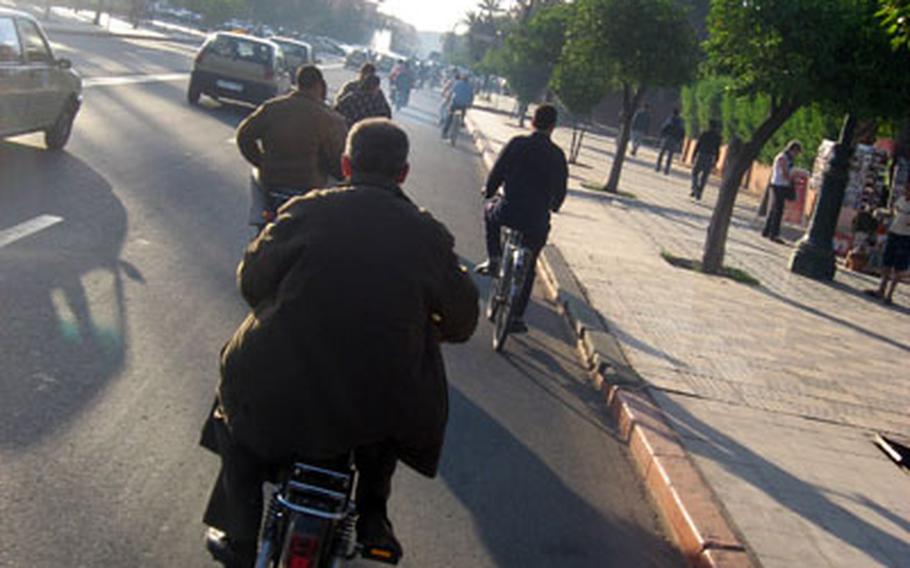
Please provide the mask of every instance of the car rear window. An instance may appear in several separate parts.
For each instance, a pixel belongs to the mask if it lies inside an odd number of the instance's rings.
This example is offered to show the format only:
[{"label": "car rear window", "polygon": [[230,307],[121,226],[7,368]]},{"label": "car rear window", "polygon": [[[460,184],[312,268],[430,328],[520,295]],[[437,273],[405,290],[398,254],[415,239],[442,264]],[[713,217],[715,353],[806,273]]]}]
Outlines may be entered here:
[{"label": "car rear window", "polygon": [[272,66],[272,49],[269,45],[238,39],[236,42],[236,55],[239,60],[268,66]]},{"label": "car rear window", "polygon": [[17,62],[21,60],[21,48],[15,26],[14,21],[10,18],[0,18],[0,63],[7,62]]}]

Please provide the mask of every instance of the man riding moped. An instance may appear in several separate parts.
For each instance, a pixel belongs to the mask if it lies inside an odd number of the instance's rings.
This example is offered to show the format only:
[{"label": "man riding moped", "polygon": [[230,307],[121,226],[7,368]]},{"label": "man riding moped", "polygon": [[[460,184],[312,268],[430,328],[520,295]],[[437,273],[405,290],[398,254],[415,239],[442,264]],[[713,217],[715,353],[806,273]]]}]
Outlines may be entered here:
[{"label": "man riding moped", "polygon": [[251,177],[251,205],[249,222],[260,230],[273,219],[277,207],[291,196],[304,194],[313,189],[327,187],[330,176],[341,180],[340,158],[343,150],[347,126],[344,118],[325,104],[327,85],[320,70],[314,66],[304,66],[299,69],[297,76],[297,87],[294,92],[266,101],[239,125],[236,135],[237,144],[242,154],[255,168]]}]

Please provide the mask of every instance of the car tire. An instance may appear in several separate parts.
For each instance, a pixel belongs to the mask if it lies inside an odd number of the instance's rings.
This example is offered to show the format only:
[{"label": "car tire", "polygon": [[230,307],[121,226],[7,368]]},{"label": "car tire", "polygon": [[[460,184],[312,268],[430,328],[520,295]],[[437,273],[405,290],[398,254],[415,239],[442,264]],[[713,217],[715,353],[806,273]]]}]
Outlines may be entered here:
[{"label": "car tire", "polygon": [[62,149],[68,141],[72,132],[72,128],[76,113],[76,108],[72,103],[68,103],[61,112],[54,124],[51,128],[45,131],[45,143],[48,149],[58,151]]},{"label": "car tire", "polygon": [[195,81],[191,80],[188,89],[187,94],[187,98],[188,102],[192,105],[197,105],[199,102],[201,94],[201,90]]}]

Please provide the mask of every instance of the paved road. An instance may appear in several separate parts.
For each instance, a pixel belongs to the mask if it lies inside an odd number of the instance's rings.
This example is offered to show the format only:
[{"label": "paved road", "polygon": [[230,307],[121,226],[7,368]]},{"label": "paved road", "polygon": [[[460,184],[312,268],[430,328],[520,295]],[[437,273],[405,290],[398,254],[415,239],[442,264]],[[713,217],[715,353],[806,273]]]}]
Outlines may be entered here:
[{"label": "paved road", "polygon": [[[84,106],[66,154],[46,153],[35,135],[0,143],[0,232],[36,218],[48,225],[0,247],[0,473],[0,566],[211,566],[201,546],[200,514],[217,467],[216,459],[196,446],[197,433],[212,398],[218,349],[245,313],[233,283],[235,265],[250,234],[245,226],[247,168],[232,143],[233,130],[247,110],[210,104],[195,109],[185,103],[186,78],[167,78],[189,69],[191,53],[181,45],[61,36],[54,44],[91,78],[164,75],[165,80],[110,85],[101,80],[86,89]],[[425,480],[403,469],[397,477],[391,512],[406,549],[405,566],[680,566],[681,559],[664,538],[624,451],[604,419],[597,396],[585,386],[561,319],[537,296],[528,316],[533,332],[510,342],[504,357],[491,352],[489,326],[483,323],[470,343],[445,349],[451,382],[451,417],[441,474],[437,480]],[[479,211],[482,168],[467,140],[454,149],[441,143],[433,123],[434,98],[418,93],[415,106],[399,115],[413,141],[413,174],[405,189],[451,227],[465,263],[476,263],[483,257]],[[326,72],[335,87],[347,76],[341,69]]]}]

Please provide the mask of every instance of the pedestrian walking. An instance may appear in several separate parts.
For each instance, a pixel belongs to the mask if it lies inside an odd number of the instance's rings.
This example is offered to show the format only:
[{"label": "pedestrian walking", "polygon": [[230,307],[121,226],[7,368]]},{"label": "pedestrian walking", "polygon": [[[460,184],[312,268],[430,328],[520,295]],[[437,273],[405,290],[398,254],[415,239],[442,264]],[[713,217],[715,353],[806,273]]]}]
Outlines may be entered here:
[{"label": "pedestrian walking", "polygon": [[662,138],[661,145],[656,164],[655,171],[660,171],[662,163],[665,157],[664,174],[669,176],[669,171],[671,166],[674,154],[680,151],[685,132],[684,125],[678,109],[674,108],[672,114],[666,119],[661,128],[660,134]]},{"label": "pedestrian walking", "polygon": [[910,268],[910,184],[906,184],[903,189],[902,194],[897,197],[890,209],[878,210],[878,213],[893,216],[887,235],[882,260],[882,276],[877,290],[867,290],[866,294],[880,298],[885,305],[892,305],[894,292],[899,281],[907,275]]},{"label": "pedestrian walking", "polygon": [[692,171],[692,187],[690,195],[695,199],[700,201],[708,177],[715,167],[720,150],[721,143],[720,124],[719,120],[711,120],[708,129],[699,136],[693,156],[694,160]]},{"label": "pedestrian walking", "polygon": [[772,200],[771,208],[768,214],[762,235],[774,242],[783,243],[779,236],[785,201],[796,198],[792,180],[792,171],[795,159],[802,151],[802,144],[796,140],[792,140],[786,146],[784,150],[775,157],[773,164],[771,184]]},{"label": "pedestrian walking", "polygon": [[631,125],[631,141],[632,147],[630,152],[631,156],[635,156],[639,148],[650,129],[650,105],[646,103],[644,106],[636,111],[632,118]]}]

